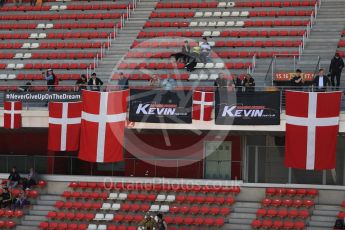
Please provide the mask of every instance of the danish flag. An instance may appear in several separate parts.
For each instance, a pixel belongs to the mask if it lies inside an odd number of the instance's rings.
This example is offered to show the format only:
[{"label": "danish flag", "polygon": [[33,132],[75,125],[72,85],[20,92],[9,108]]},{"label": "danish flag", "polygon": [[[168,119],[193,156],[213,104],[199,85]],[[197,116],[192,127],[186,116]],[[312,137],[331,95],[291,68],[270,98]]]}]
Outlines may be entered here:
[{"label": "danish flag", "polygon": [[193,119],[197,120],[210,121],[211,119],[212,112],[214,103],[214,94],[215,93],[211,92],[194,91],[193,98]]},{"label": "danish flag", "polygon": [[80,142],[79,159],[91,162],[117,162],[123,160],[123,154],[124,132],[126,119],[128,90],[111,92],[105,92],[85,91],[82,92],[83,96],[83,107],[82,114],[81,135]]},{"label": "danish flag", "polygon": [[55,151],[77,151],[79,148],[80,131],[81,121],[81,114],[82,102],[49,102],[49,118],[48,141],[48,150]]},{"label": "danish flag", "polygon": [[286,91],[286,129],[285,166],[288,167],[311,170],[322,170],[335,168],[336,158],[336,149],[337,137],[339,129],[339,120],[341,96],[341,92],[304,92]]},{"label": "danish flag", "polygon": [[22,127],[22,114],[21,116],[22,108],[22,102],[18,101],[5,101],[4,104],[4,128],[9,129],[17,129]]}]

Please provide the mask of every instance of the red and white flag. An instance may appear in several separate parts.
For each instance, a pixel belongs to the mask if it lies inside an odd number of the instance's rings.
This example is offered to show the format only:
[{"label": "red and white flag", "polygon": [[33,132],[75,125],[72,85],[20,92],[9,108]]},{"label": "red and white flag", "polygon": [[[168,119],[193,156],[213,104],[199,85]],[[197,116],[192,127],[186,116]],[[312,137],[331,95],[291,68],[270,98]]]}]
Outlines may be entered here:
[{"label": "red and white flag", "polygon": [[286,121],[285,166],[295,168],[311,170],[322,170],[335,168],[336,158],[336,146],[339,127],[339,120],[341,96],[341,92],[306,92],[286,91]]},{"label": "red and white flag", "polygon": [[81,135],[80,142],[79,159],[91,162],[117,162],[123,160],[123,154],[124,132],[126,119],[128,90],[123,91],[105,92],[83,91],[83,109],[82,114]]},{"label": "red and white flag", "polygon": [[14,101],[10,102],[9,101],[5,101],[4,104],[4,128],[9,129],[17,129],[22,127],[22,114],[21,116],[22,108],[22,102],[18,101]]},{"label": "red and white flag", "polygon": [[214,106],[214,92],[210,92],[194,91],[193,96],[193,111],[192,115],[194,120],[198,120],[209,121],[211,120],[212,111]]},{"label": "red and white flag", "polygon": [[48,141],[48,150],[55,151],[77,151],[79,148],[81,118],[82,102],[49,102],[49,118]]}]

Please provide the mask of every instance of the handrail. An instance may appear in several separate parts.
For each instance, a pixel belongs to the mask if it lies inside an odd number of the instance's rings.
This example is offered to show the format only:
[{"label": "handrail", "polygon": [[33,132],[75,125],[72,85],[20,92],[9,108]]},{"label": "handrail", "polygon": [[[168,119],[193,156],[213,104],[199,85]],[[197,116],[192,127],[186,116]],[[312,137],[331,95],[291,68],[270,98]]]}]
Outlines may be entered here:
[{"label": "handrail", "polygon": [[318,57],[318,61],[315,67],[314,74],[315,77],[316,75],[317,74],[320,67],[320,63],[321,59],[319,55]]},{"label": "handrail", "polygon": [[[267,80],[268,74],[269,73],[271,68],[272,68],[274,58],[276,57],[274,55],[271,59],[270,63],[265,76],[265,82]],[[273,76],[272,77],[273,79]]]}]

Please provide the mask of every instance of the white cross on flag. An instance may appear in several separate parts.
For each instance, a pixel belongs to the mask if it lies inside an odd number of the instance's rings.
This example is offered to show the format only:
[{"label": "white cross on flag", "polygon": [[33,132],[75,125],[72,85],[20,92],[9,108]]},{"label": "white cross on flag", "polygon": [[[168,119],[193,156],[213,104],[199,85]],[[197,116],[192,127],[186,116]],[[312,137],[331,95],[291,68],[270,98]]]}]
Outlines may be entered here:
[{"label": "white cross on flag", "polygon": [[4,104],[4,128],[9,129],[16,129],[21,128],[22,124],[22,114],[21,116],[22,108],[22,102],[16,101],[11,101],[13,102],[7,101],[5,101]]},{"label": "white cross on flag", "polygon": [[196,120],[210,121],[211,119],[212,112],[214,103],[214,94],[215,93],[211,92],[194,91],[193,96],[193,111],[192,116],[193,114],[193,119]]},{"label": "white cross on flag", "polygon": [[123,160],[123,153],[124,133],[127,109],[127,104],[128,90],[122,91],[106,92],[83,91],[83,104],[82,119],[80,144],[79,159],[91,162],[117,162]]},{"label": "white cross on flag", "polygon": [[311,170],[322,170],[335,168],[336,158],[336,149],[337,137],[339,129],[339,120],[341,96],[341,92],[306,92],[286,91],[286,121],[285,154],[285,166],[295,168]]},{"label": "white cross on flag", "polygon": [[48,141],[48,150],[55,151],[77,151],[79,148],[80,131],[81,121],[81,116],[82,102],[49,102],[49,118]]}]

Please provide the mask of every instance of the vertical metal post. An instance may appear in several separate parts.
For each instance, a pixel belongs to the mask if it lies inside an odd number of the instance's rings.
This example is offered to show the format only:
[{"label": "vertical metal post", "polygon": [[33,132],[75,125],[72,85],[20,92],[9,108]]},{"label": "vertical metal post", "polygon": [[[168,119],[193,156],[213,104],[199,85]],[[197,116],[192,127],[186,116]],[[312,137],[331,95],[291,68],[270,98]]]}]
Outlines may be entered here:
[{"label": "vertical metal post", "polygon": [[326,185],[327,172],[328,171],[324,170],[322,172],[322,184],[325,185]]},{"label": "vertical metal post", "polygon": [[294,55],[294,70],[296,70],[296,57]]},{"label": "vertical metal post", "polygon": [[343,170],[343,185],[345,185],[345,153],[344,155],[343,168],[342,166]]},{"label": "vertical metal post", "polygon": [[[243,168],[242,166],[243,170],[242,175],[244,182],[248,182],[248,171],[247,173],[248,167],[247,163],[248,159],[248,148],[246,147],[244,148],[245,152],[244,150],[242,160]],[[243,140],[244,137],[240,138]]]},{"label": "vertical metal post", "polygon": [[71,156],[70,159],[70,171],[71,169],[70,174],[73,175],[73,165],[72,167],[73,163],[73,160]]},{"label": "vertical metal post", "polygon": [[98,53],[97,52],[96,59],[98,61],[96,61],[98,65],[99,61]]},{"label": "vertical metal post", "polygon": [[291,184],[292,182],[292,168],[288,168],[288,184]]},{"label": "vertical metal post", "polygon": [[258,183],[258,179],[259,175],[258,176],[259,170],[259,164],[258,160],[259,156],[259,146],[255,146],[255,163],[254,161],[255,165],[255,183]]}]

